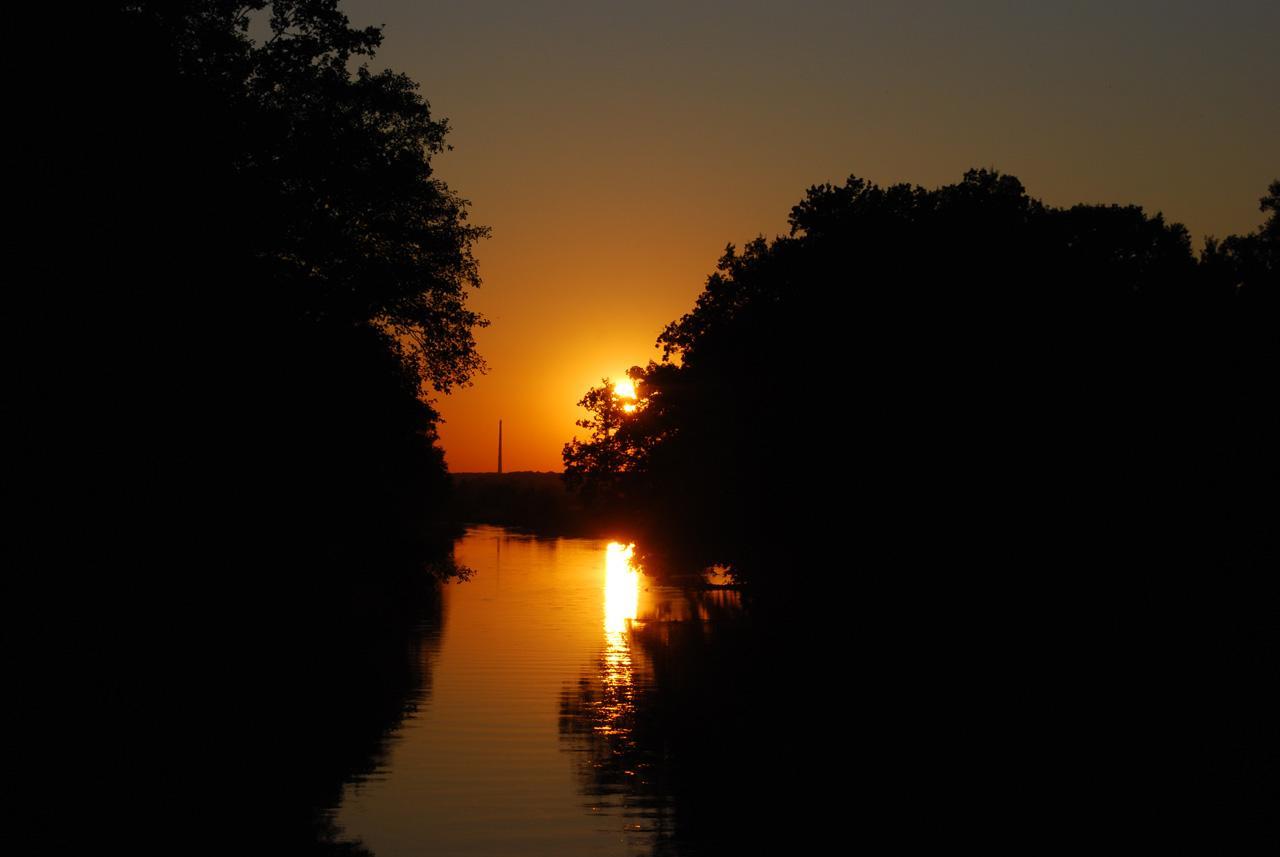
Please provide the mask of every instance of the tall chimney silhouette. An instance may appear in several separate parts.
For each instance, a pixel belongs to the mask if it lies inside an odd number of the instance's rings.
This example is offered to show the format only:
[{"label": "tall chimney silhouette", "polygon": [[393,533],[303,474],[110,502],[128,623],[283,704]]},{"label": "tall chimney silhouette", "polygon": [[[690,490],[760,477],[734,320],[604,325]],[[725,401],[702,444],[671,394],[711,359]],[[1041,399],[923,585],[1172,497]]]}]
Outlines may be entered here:
[{"label": "tall chimney silhouette", "polygon": [[502,420],[499,420],[498,445],[498,460],[497,471],[500,475],[503,471],[502,458]]}]

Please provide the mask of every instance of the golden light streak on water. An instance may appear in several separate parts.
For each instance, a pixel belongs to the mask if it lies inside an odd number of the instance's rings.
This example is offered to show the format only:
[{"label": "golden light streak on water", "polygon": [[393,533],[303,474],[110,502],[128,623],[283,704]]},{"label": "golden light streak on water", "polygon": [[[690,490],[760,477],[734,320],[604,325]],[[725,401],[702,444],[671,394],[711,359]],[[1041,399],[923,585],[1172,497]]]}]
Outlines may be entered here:
[{"label": "golden light streak on water", "polygon": [[605,734],[618,734],[627,732],[626,718],[633,708],[634,698],[634,667],[629,637],[630,627],[637,617],[639,602],[639,571],[630,563],[634,553],[634,545],[624,546],[615,542],[608,545],[606,551],[604,620],[605,642],[603,680],[604,690],[599,709],[604,718],[594,729]]},{"label": "golden light streak on water", "polygon": [[639,598],[639,572],[630,564],[634,553],[634,545],[625,546],[616,542],[610,542],[606,550],[604,628],[607,639],[616,634],[623,634],[628,630],[629,622],[634,621],[637,615]]}]

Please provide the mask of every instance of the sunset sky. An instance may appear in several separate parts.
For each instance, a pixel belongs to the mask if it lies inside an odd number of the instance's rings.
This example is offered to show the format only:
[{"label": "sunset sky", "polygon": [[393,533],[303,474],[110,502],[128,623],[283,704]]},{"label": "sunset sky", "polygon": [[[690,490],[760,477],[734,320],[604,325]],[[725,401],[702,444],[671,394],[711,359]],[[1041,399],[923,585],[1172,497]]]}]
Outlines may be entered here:
[{"label": "sunset sky", "polygon": [[660,355],[652,344],[664,325],[688,311],[726,245],[785,231],[787,213],[808,186],[857,174],[881,184],[906,181],[931,187],[957,181],[968,167],[985,166],[1018,176],[1031,194],[1058,206],[1081,202],[1136,203],[1189,227],[1197,250],[1205,236],[1253,230],[1262,219],[1256,203],[1280,168],[1280,2],[838,2],[530,2],[347,0],[343,5],[354,25],[384,24],[385,42],[375,64],[405,72],[418,81],[436,116],[449,118],[453,150],[436,159],[437,174],[473,203],[472,219],[494,231],[477,249],[484,283],[472,303],[493,322],[477,338],[490,372],[440,401],[443,443],[451,471],[495,470],[497,421],[504,420],[506,470],[561,470],[560,448],[576,431],[577,401],[590,385]]}]

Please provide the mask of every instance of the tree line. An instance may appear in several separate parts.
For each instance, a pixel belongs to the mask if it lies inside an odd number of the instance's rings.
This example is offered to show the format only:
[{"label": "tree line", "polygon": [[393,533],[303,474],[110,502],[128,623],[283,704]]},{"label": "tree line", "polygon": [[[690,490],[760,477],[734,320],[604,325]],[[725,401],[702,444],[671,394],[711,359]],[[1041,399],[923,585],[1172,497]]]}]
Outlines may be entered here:
[{"label": "tree line", "polygon": [[447,481],[433,400],[483,371],[473,332],[487,322],[466,303],[480,279],[472,248],[488,231],[468,221],[468,203],[435,174],[432,160],[444,150],[448,129],[405,74],[368,67],[382,37],[378,28],[353,28],[334,0],[193,0],[179,3],[122,2],[98,9],[100,31],[86,54],[57,64],[28,92],[32,134],[19,193],[26,214],[12,229],[22,273],[11,345],[25,371],[18,385],[31,444],[32,492],[83,527],[102,521],[101,542],[155,557],[156,539],[181,545],[215,527],[227,535],[210,548],[233,542],[357,544],[418,542],[443,503]]},{"label": "tree line", "polygon": [[1255,233],[1208,241],[1197,258],[1185,228],[1134,206],[1084,205],[1056,209],[1029,196],[1017,178],[975,169],[956,184],[930,190],[905,184],[882,188],[861,178],[811,188],[789,217],[790,234],[727,249],[690,312],[668,325],[658,338],[664,359],[628,371],[640,394],[633,404],[602,385],[584,396],[589,435],[564,447],[565,476],[657,542],[685,551],[694,562],[732,565],[741,578],[800,579],[794,534],[833,515],[877,542],[927,528],[939,542],[975,546],[997,538],[1010,544],[1077,525],[1085,533],[1116,524],[1131,535],[1141,529],[1204,530],[1232,505],[1242,522],[1255,516],[1264,474],[1274,474],[1272,398],[1264,392],[1274,383],[1280,181],[1261,200],[1266,221]]},{"label": "tree line", "polygon": [[[9,136],[12,218],[5,231],[11,265],[5,342],[13,429],[10,487],[20,499],[14,530],[23,559],[10,576],[32,592],[14,599],[32,612],[30,698],[62,709],[41,719],[51,725],[73,707],[57,704],[69,684],[94,725],[65,768],[85,772],[81,802],[82,829],[114,829],[137,814],[126,848],[292,853],[320,846],[324,805],[406,711],[417,679],[416,617],[431,610],[433,579],[450,574],[448,532],[434,528],[449,489],[433,401],[483,370],[473,333],[486,322],[467,303],[479,279],[473,248],[488,232],[468,219],[468,203],[433,170],[450,130],[406,75],[370,68],[382,32],[352,25],[335,0],[121,0],[51,21],[48,9],[31,10],[21,43],[7,58],[21,130]],[[43,849],[71,829],[62,816],[40,828]]]},{"label": "tree line", "polygon": [[[1269,185],[1257,231],[1207,243],[1196,255],[1185,228],[1131,205],[1050,206],[1030,196],[1015,177],[975,169],[945,187],[880,186],[860,178],[811,188],[791,211],[789,234],[727,249],[692,309],[658,336],[665,357],[629,371],[638,399],[621,399],[607,383],[584,396],[586,436],[564,446],[565,476],[632,533],[650,571],[724,565],[744,584],[759,638],[720,665],[731,689],[706,706],[716,741],[736,733],[741,754],[768,753],[793,762],[788,781],[821,780],[829,769],[858,772],[861,837],[950,843],[970,837],[1015,851],[1038,842],[1161,844],[1246,851],[1275,841],[1274,809],[1265,796],[1275,777],[1280,716],[1270,698],[1277,648],[1275,551],[1280,295],[1280,180]],[[826,799],[802,792],[792,811],[776,810],[784,836]],[[814,732],[802,701],[817,699],[832,727]]]}]

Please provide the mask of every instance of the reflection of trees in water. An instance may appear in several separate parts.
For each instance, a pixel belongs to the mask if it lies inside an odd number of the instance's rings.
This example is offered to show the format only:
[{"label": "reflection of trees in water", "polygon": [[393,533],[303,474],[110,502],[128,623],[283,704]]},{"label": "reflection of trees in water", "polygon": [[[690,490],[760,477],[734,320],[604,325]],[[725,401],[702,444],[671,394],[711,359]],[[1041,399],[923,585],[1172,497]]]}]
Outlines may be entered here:
[{"label": "reflection of trees in water", "polygon": [[439,645],[445,615],[439,578],[455,572],[451,564],[425,572],[421,560],[396,559],[404,570],[383,575],[353,573],[354,577],[367,580],[400,579],[397,585],[347,589],[342,603],[329,603],[327,612],[308,624],[288,647],[264,653],[269,657],[280,657],[284,671],[278,673],[278,683],[264,699],[259,721],[278,730],[280,736],[273,751],[260,761],[259,778],[271,782],[269,790],[250,787],[256,797],[275,798],[276,812],[267,814],[284,846],[301,853],[369,855],[358,842],[344,841],[333,817],[346,785],[369,777],[383,765],[397,729],[425,702],[430,691],[432,664]]},{"label": "reflection of trees in water", "polygon": [[333,669],[322,693],[335,704],[329,711],[326,769],[318,770],[316,814],[316,838],[320,852],[364,854],[370,853],[356,842],[342,841],[342,833],[333,820],[345,786],[361,783],[383,767],[401,726],[425,704],[430,694],[433,663],[439,649],[444,620],[443,600],[438,583],[422,598],[411,621],[400,627],[364,635],[364,643],[333,655]]},{"label": "reflection of trees in water", "polygon": [[737,591],[688,591],[677,597],[660,600],[630,631],[605,631],[605,647],[592,672],[561,690],[560,730],[566,751],[578,754],[577,768],[590,808],[621,812],[626,830],[636,833],[654,854],[686,854],[707,850],[697,826],[705,783],[699,782],[706,749],[717,746],[722,712],[715,688],[706,684],[708,673],[736,651],[733,626],[740,623],[740,601]]},{"label": "reflection of trees in water", "polygon": [[632,645],[633,634],[623,631],[606,632],[606,644],[593,669],[562,689],[560,700],[560,732],[566,748],[574,753],[583,790],[591,809],[623,815],[622,830],[648,845],[651,838],[658,844],[669,839],[669,794],[661,736],[652,732],[653,719],[645,710],[650,703],[646,689],[652,679],[652,667],[644,653]]}]

